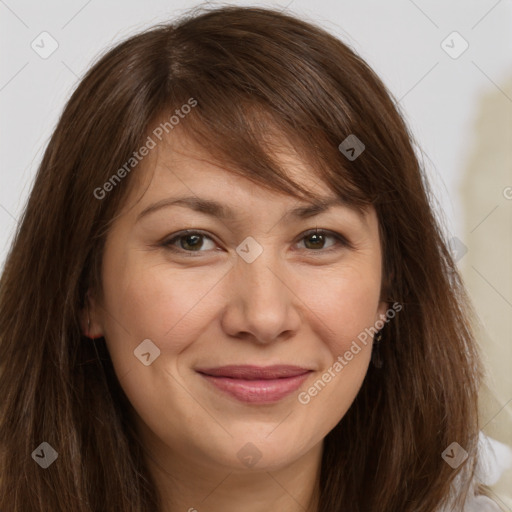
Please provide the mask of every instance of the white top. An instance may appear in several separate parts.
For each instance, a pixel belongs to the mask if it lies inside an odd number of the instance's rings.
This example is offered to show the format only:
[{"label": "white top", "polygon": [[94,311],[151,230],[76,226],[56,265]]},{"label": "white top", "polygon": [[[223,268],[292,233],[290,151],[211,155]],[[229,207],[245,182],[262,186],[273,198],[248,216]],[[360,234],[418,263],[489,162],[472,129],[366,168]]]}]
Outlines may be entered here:
[{"label": "white top", "polygon": [[[476,470],[476,480],[473,486],[473,490],[478,483],[491,486],[498,482],[503,472],[512,466],[512,449],[508,446],[498,441],[491,438],[480,432],[479,435],[479,451],[480,455]],[[484,496],[472,496],[467,499],[463,512],[501,512],[501,510],[493,500]],[[450,512],[447,510],[443,509],[438,512]]]}]

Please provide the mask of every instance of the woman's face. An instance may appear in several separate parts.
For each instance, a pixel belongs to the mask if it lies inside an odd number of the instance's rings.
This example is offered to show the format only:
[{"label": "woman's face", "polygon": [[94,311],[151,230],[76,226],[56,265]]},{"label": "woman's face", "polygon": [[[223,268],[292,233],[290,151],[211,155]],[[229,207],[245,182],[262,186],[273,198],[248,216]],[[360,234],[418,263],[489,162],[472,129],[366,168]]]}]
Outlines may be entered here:
[{"label": "woman's face", "polygon": [[[134,171],[141,184],[131,189],[126,208],[114,223],[106,242],[102,271],[104,296],[91,301],[91,334],[104,334],[119,381],[135,410],[138,429],[156,445],[180,457],[191,457],[231,468],[277,468],[313,450],[344,415],[361,387],[371,357],[371,337],[361,335],[378,321],[388,305],[381,301],[381,254],[376,213],[371,208],[365,216],[339,203],[320,213],[300,216],[293,209],[310,206],[308,202],[265,189],[208,161],[208,156],[177,132],[167,145],[161,144]],[[285,151],[278,157],[295,180],[327,198],[334,197],[327,187],[317,183],[310,168]],[[205,376],[199,369],[212,373],[221,366],[258,366],[289,365],[303,368],[294,372],[302,375],[288,378],[218,370],[224,377]],[[192,199],[171,205],[164,203],[186,196]],[[204,207],[203,200],[218,204],[219,210]],[[306,234],[316,228],[330,233]],[[336,238],[336,232],[349,242],[348,246]],[[133,205],[149,183],[141,201]],[[182,230],[201,231],[184,235]]]}]

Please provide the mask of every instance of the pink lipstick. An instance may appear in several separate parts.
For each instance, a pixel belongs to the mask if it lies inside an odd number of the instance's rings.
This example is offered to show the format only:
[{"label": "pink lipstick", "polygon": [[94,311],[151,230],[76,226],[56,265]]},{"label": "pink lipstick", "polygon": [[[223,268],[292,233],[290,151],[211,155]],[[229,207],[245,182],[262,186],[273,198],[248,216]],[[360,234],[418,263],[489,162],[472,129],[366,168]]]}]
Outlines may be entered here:
[{"label": "pink lipstick", "polygon": [[224,392],[243,402],[249,403],[268,404],[276,402],[298,389],[307,378],[312,370],[303,367],[286,365],[278,365],[263,367],[248,365],[230,365],[216,368],[199,368],[195,370],[215,387]]}]

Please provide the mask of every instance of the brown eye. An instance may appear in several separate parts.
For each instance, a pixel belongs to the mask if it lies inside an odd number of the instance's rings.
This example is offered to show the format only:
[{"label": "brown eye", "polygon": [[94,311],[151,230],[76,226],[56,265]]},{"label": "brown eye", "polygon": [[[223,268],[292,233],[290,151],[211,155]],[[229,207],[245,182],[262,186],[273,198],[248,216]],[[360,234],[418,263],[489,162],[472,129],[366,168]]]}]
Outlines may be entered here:
[{"label": "brown eye", "polygon": [[[188,231],[179,233],[175,236],[162,244],[165,247],[173,251],[180,252],[203,252],[204,242],[205,239],[213,241],[211,238],[199,231]],[[208,248],[204,250],[209,250]]]},{"label": "brown eye", "polygon": [[[347,246],[349,245],[345,238],[340,235],[336,233],[324,230],[315,229],[307,232],[302,236],[301,240],[305,240],[306,249],[316,251],[322,250],[327,251],[333,250],[336,245]],[[327,248],[325,247],[326,241],[328,238],[334,239],[335,243],[330,244]]]},{"label": "brown eye", "polygon": [[[200,231],[194,230],[187,230],[178,233],[163,243],[162,246],[171,251],[188,256],[200,256],[200,253],[215,249],[216,245],[214,241],[211,237]],[[334,232],[318,229],[314,229],[305,233],[301,236],[300,241],[305,241],[305,249],[311,252],[328,252],[345,247],[350,247],[350,243],[341,235]],[[211,247],[205,247],[205,241],[211,241]],[[326,246],[328,238],[335,241]]]}]

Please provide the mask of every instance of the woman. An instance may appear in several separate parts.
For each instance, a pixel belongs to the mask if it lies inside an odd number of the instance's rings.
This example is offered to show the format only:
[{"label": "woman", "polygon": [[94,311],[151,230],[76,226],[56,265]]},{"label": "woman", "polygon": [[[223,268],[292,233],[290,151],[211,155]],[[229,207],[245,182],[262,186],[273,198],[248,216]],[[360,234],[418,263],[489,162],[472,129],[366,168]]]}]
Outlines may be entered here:
[{"label": "woman", "polygon": [[68,102],[44,156],[2,276],[0,298],[1,484],[0,511],[106,511],[265,510],[271,505],[279,511],[397,511],[470,510],[481,497],[475,470],[478,459],[477,393],[482,373],[471,325],[473,313],[431,206],[430,194],[404,122],[380,79],[351,49],[318,27],[270,9],[226,7],[189,15],[176,23],[157,26],[118,45],[94,64]]}]

